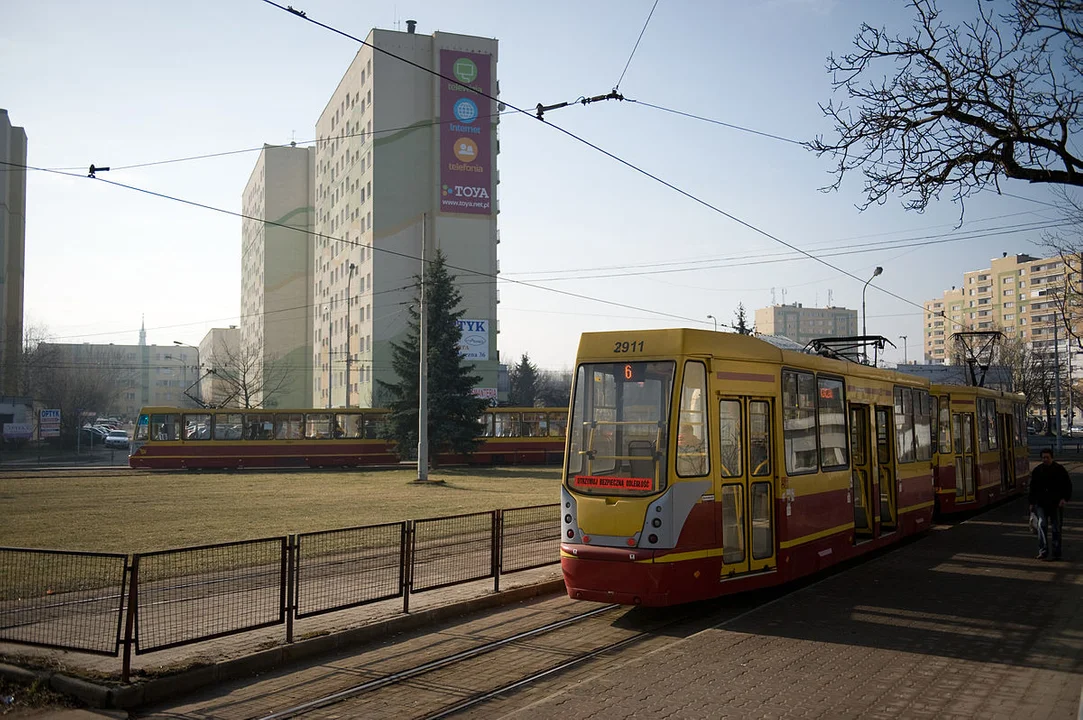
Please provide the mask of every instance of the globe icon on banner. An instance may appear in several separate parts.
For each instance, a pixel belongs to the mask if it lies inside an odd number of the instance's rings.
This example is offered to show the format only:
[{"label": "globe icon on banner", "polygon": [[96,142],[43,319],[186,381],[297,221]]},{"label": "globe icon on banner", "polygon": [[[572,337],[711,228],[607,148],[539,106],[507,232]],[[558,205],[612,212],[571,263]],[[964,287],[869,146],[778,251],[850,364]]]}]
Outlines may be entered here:
[{"label": "globe icon on banner", "polygon": [[471,100],[467,98],[461,98],[453,105],[453,111],[455,116],[460,122],[467,123],[471,123],[478,117],[478,109],[475,103]]}]

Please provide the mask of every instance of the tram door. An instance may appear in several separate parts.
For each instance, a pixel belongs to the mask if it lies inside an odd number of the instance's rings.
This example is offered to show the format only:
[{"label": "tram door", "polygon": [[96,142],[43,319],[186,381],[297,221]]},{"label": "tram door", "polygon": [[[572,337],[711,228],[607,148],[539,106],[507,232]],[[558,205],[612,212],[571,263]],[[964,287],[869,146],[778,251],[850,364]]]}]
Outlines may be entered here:
[{"label": "tram door", "polygon": [[869,407],[864,405],[851,405],[850,410],[850,421],[852,472],[851,488],[855,529],[855,543],[873,538],[875,510],[871,502],[873,471],[872,455],[869,451],[870,440],[869,425]]},{"label": "tram door", "polygon": [[968,413],[952,413],[953,446],[955,457],[956,503],[975,501],[975,480],[974,476],[975,462],[973,415]]},{"label": "tram door", "polygon": [[774,503],[773,492],[775,472],[771,445],[773,423],[771,402],[766,399],[741,397],[719,399],[719,470],[721,477],[720,493],[722,517],[723,577],[773,568],[775,563]]},{"label": "tram door", "polygon": [[895,531],[897,518],[897,499],[894,444],[893,407],[876,406],[876,459],[879,476],[879,512],[881,533]]},{"label": "tram door", "polygon": [[1013,418],[1011,414],[999,414],[998,428],[1000,443],[1001,472],[1000,477],[1002,491],[1006,492],[1010,489],[1014,489],[1016,485],[1015,469],[1014,435]]}]

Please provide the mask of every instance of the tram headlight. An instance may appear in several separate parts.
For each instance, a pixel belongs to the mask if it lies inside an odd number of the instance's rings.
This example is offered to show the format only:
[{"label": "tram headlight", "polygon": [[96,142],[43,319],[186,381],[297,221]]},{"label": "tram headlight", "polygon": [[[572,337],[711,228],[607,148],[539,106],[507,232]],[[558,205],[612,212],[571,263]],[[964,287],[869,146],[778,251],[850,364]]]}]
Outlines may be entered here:
[{"label": "tram headlight", "polygon": [[574,537],[574,530],[570,529],[569,529],[566,534],[569,539]]},{"label": "tram headlight", "polygon": [[659,518],[654,518],[651,523],[654,528],[660,528],[662,524],[662,520]]},{"label": "tram headlight", "polygon": [[648,542],[652,544],[656,544],[658,541],[658,536],[652,533],[648,537]]},{"label": "tram headlight", "polygon": [[566,514],[564,518],[564,522],[568,524],[572,523],[572,517],[570,514]]}]

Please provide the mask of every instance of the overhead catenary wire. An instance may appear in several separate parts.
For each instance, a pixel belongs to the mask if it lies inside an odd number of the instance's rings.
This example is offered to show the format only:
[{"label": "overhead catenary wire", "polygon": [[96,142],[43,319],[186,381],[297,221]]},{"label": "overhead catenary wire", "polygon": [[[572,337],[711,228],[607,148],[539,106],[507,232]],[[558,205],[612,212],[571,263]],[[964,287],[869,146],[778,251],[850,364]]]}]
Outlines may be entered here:
[{"label": "overhead catenary wire", "polygon": [[[645,176],[704,207],[729,219],[733,222],[804,255],[864,285],[866,279],[826,261],[735,215],[648,171],[569,130],[540,117],[534,118],[540,122],[628,168]],[[300,19],[352,40],[364,46],[456,85],[461,85],[458,81],[413,61],[367,42],[356,36],[310,17],[304,12],[289,6],[284,6],[274,0],[262,0],[265,4],[275,7]],[[533,117],[530,112],[511,103],[499,100],[490,94],[474,88],[466,89],[496,103],[503,103],[506,107],[525,115]],[[879,286],[872,285],[875,290],[912,306],[924,309],[923,305]],[[697,319],[693,322],[703,323]]]},{"label": "overhead catenary wire", "polygon": [[613,89],[614,93],[618,92],[620,84],[623,80],[627,71],[636,52],[658,4],[659,0],[655,0],[630,54],[619,78]]}]

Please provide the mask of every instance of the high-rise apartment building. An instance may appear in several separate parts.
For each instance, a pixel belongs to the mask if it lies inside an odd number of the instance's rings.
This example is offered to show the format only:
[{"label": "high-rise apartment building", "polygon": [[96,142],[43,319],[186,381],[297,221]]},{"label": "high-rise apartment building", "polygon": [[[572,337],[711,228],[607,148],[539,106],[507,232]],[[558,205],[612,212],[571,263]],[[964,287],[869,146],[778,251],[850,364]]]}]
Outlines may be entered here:
[{"label": "high-rise apartment building", "polygon": [[[406,340],[423,254],[429,259],[442,249],[463,299],[463,354],[482,378],[475,392],[484,397],[496,398],[498,364],[496,336],[497,212],[497,107],[476,91],[496,97],[497,40],[442,32],[418,35],[411,20],[408,32],[372,29],[318,119],[315,179],[316,228],[314,298],[311,315],[314,334],[312,392],[315,406],[369,406],[385,404],[376,380],[398,381],[391,367],[391,343]],[[444,79],[375,50],[374,46],[452,79]]]},{"label": "high-rise apartment building", "polygon": [[0,108],[0,214],[0,395],[17,395],[19,390],[19,372],[23,338],[23,317],[25,238],[27,137],[24,128],[12,126],[6,110]]},{"label": "high-rise apartment building", "polygon": [[807,308],[798,302],[790,305],[776,305],[766,308],[760,308],[755,311],[755,328],[758,333],[783,336],[803,346],[815,338],[840,337],[851,337],[859,334],[857,311],[839,307]]},{"label": "high-rise apartment building", "polygon": [[242,254],[242,282],[240,336],[238,345],[219,345],[215,360],[252,393],[247,403],[257,407],[311,408],[313,271],[314,257],[314,148],[264,146],[243,193]]},{"label": "high-rise apartment building", "polygon": [[1035,349],[1052,349],[1058,308],[1053,294],[1069,280],[1078,287],[1079,277],[1067,278],[1066,273],[1070,272],[1059,257],[1037,258],[1023,254],[1005,255],[992,260],[990,267],[964,273],[962,285],[945,291],[942,297],[924,303],[924,354],[926,363],[950,363],[952,359],[951,335],[960,331],[1003,331],[1007,337],[1021,338]]}]

